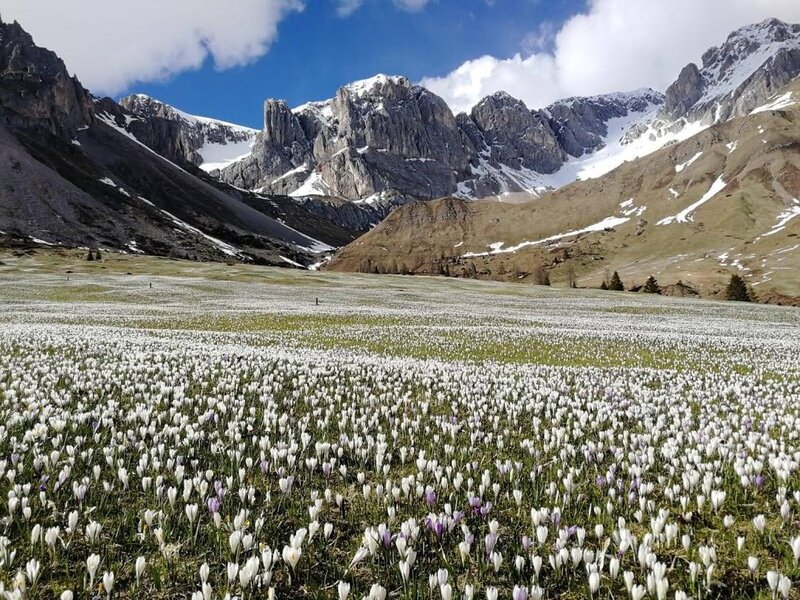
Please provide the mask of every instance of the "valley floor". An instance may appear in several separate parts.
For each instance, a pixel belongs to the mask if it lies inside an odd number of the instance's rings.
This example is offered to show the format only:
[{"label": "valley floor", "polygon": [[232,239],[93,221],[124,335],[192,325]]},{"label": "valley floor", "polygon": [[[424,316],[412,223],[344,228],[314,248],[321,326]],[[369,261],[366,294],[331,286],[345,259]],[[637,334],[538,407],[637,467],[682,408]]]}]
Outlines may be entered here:
[{"label": "valley floor", "polygon": [[278,598],[475,598],[606,597],[745,598],[796,597],[800,536],[800,311],[789,308],[439,278],[336,274],[113,255],[92,264],[76,253],[0,254],[0,498],[0,592],[25,589],[28,598],[89,597],[89,591],[116,597],[260,597],[271,592]]}]

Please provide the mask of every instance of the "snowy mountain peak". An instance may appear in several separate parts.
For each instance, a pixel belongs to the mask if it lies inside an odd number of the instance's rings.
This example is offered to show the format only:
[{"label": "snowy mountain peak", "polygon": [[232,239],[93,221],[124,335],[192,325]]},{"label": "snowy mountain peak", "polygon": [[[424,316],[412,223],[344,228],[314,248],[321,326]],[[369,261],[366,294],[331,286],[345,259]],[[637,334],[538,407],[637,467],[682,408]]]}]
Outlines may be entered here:
[{"label": "snowy mountain peak", "polygon": [[[126,119],[126,129],[140,141],[160,153],[173,159],[183,159],[199,166],[206,171],[213,171],[224,167],[248,155],[259,131],[255,129],[215,119],[190,114],[144,94],[134,94],[120,100],[119,105],[129,113]],[[159,120],[169,122],[170,126],[159,125]]]},{"label": "snowy mountain peak", "polygon": [[583,97],[571,97],[556,101],[545,109],[545,112],[551,113],[558,107],[567,107],[572,109],[582,106],[616,106],[618,112],[644,112],[656,106],[662,105],[665,99],[664,94],[650,88],[641,88],[637,90],[626,92],[619,92]]},{"label": "snowy mountain peak", "polygon": [[770,19],[743,27],[731,33],[723,43],[708,50],[702,56],[702,68],[690,63],[683,69],[675,83],[666,92],[667,97],[662,117],[665,121],[682,119],[688,122],[699,122],[708,125],[748,114],[761,102],[800,74],[800,25],[788,24],[776,19]]},{"label": "snowy mountain peak", "polygon": [[721,78],[728,74],[742,74],[751,73],[779,51],[783,49],[797,48],[800,44],[800,25],[791,25],[775,19],[743,27],[731,33],[724,43],[705,52],[702,58],[703,70],[712,80]]},{"label": "snowy mountain peak", "polygon": [[[795,40],[800,34],[800,25],[795,25],[787,23],[775,18],[771,18],[760,22],[744,26],[732,32],[722,46],[737,46],[741,47],[742,43],[753,42],[757,44],[761,44],[786,41],[794,38]],[[719,48],[712,48],[706,54],[710,53]]]},{"label": "snowy mountain peak", "polygon": [[164,118],[170,120],[179,120],[180,116],[179,112],[171,106],[165,103],[155,99],[145,94],[137,93],[119,100],[119,104],[131,112],[140,117],[155,117]]},{"label": "snowy mountain peak", "polygon": [[488,104],[498,107],[512,108],[519,109],[528,110],[528,108],[523,101],[516,98],[504,91],[498,91],[482,99],[475,108],[481,110],[477,107]]},{"label": "snowy mountain peak", "polygon": [[531,110],[523,101],[500,91],[484,98],[467,114],[454,115],[443,99],[403,77],[381,74],[345,85],[329,100],[307,103],[290,110],[284,104],[274,104],[252,156],[222,173],[222,179],[242,188],[306,195],[315,191],[355,200],[392,192],[418,199],[453,194],[475,198],[560,187],[571,181],[601,176],[617,166],[697,133],[714,122],[749,113],[800,73],[800,27],[772,19],[736,30],[721,45],[704,53],[702,67],[687,65],[665,95],[648,87],[632,91],[563,99],[541,110]]},{"label": "snowy mountain peak", "polygon": [[370,78],[352,82],[339,89],[348,94],[357,98],[361,98],[368,95],[379,93],[386,87],[397,86],[411,88],[411,82],[404,76],[391,76],[383,74],[379,74]]},{"label": "snowy mountain peak", "polygon": [[119,103],[128,110],[138,116],[149,117],[157,117],[177,121],[185,121],[191,124],[203,124],[210,127],[227,128],[238,132],[255,134],[259,131],[253,128],[228,122],[218,119],[190,114],[145,94],[137,93],[121,99]]}]

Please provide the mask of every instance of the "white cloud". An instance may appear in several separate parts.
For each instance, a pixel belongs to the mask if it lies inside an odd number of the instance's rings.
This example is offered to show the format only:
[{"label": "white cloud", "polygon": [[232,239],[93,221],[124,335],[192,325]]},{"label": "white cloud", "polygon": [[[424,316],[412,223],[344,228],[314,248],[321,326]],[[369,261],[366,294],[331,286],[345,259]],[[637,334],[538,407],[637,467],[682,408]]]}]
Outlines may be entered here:
[{"label": "white cloud", "polygon": [[[335,0],[337,4],[336,9],[337,15],[341,17],[348,17],[354,13],[363,6],[365,0]],[[399,9],[409,12],[418,12],[424,9],[432,0],[392,0],[392,3]]]},{"label": "white cloud", "polygon": [[425,8],[430,1],[431,0],[393,0],[395,5],[403,10],[411,12],[416,12],[421,10]]},{"label": "white cloud", "polygon": [[341,17],[348,17],[360,8],[363,4],[363,0],[338,0],[338,5],[336,9],[337,15]]},{"label": "white cloud", "polygon": [[3,19],[16,19],[34,38],[37,44],[53,49],[63,58],[69,69],[81,79],[82,83],[96,93],[115,94],[124,90],[133,82],[159,80],[184,71],[199,68],[209,56],[217,68],[224,69],[248,63],[264,55],[277,34],[278,23],[289,13],[303,8],[303,0],[246,0],[203,2],[196,0],[139,0],[133,4],[106,0],[0,0]]},{"label": "white cloud", "polygon": [[[791,22],[800,22],[800,0],[590,0],[587,12],[570,18],[555,35],[555,50],[502,59],[486,56],[467,62],[443,77],[427,77],[420,83],[445,98],[455,111],[467,110],[486,95],[503,90],[519,98],[533,108],[544,106],[560,98],[577,95],[588,95],[648,87],[664,90],[677,76],[683,66],[690,62],[698,62],[705,49],[723,42],[731,31],[743,25],[775,17]],[[536,29],[526,41],[541,39],[541,29]]]},{"label": "white cloud", "polygon": [[339,4],[336,8],[336,14],[342,17],[348,17],[358,10],[364,2],[364,0],[339,0]]}]

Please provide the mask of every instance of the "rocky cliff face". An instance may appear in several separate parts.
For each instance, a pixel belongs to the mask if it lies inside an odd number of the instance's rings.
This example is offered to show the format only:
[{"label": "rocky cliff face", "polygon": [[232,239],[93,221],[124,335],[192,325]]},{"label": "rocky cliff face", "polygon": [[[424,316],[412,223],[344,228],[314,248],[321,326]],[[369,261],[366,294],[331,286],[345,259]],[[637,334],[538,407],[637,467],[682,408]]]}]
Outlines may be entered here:
[{"label": "rocky cliff face", "polygon": [[603,147],[607,121],[662,103],[662,96],[650,90],[633,94],[570,100],[542,111],[531,111],[525,104],[502,92],[483,99],[469,114],[453,115],[443,99],[401,77],[380,76],[342,87],[332,100],[310,103],[292,110],[282,101],[268,100],[265,104],[265,130],[258,136],[251,156],[220,172],[221,179],[241,188],[299,196],[328,195],[353,200],[394,198],[394,202],[412,199],[427,199],[456,194],[468,197],[482,197],[509,192],[531,192],[548,187],[537,175],[557,172],[571,156],[577,156]]},{"label": "rocky cliff face", "polygon": [[[220,172],[221,179],[243,188],[297,195],[327,195],[352,200],[381,198],[424,199],[450,195],[475,198],[524,192],[537,194],[579,179],[600,176],[620,164],[691,136],[711,124],[748,114],[800,73],[800,27],[772,19],[734,31],[723,44],[704,53],[701,67],[689,63],[664,95],[648,88],[634,92],[563,100],[541,110],[533,110],[502,91],[484,99],[467,114],[453,115],[442,99],[402,77],[380,76],[345,86],[329,101],[309,103],[291,111],[284,102],[271,100],[265,104],[265,130],[259,135],[252,156]],[[602,162],[592,160],[603,149]]]},{"label": "rocky cliff face", "polygon": [[633,115],[646,115],[656,107],[662,105],[665,100],[664,94],[651,89],[643,89],[629,93],[622,93],[591,97],[566,99],[555,103],[542,111],[549,117],[549,121],[561,146],[569,156],[578,158],[603,148],[609,135],[609,125],[612,121],[626,119]]},{"label": "rocky cliff face", "polygon": [[249,152],[258,132],[249,128],[225,122],[187,114],[169,105],[142,94],[135,94],[122,99],[118,105],[109,99],[104,102],[106,111],[122,119],[121,124],[139,141],[170,160],[177,163],[188,162],[210,171],[222,167]]},{"label": "rocky cliff face", "polygon": [[324,102],[310,103],[292,110],[283,101],[269,100],[265,103],[265,130],[258,136],[252,156],[222,171],[221,178],[239,187],[282,193],[327,194],[349,199],[361,199],[391,191],[398,191],[414,197],[436,197],[454,192],[458,175],[467,175],[471,154],[465,145],[454,116],[442,99],[402,77],[380,76],[340,88],[335,98]]},{"label": "rocky cliff face", "polygon": [[522,102],[503,92],[500,92],[486,98],[472,109],[471,119],[482,134],[484,146],[476,148],[479,153],[487,149],[489,160],[497,164],[504,164],[517,169],[526,168],[542,173],[552,173],[559,169],[567,158],[567,153],[561,145],[546,115],[542,113],[532,111]]},{"label": "rocky cliff face", "polygon": [[89,95],[75,78],[70,77],[64,63],[51,51],[35,46],[31,37],[18,23],[6,24],[0,22],[0,117],[11,126],[45,131],[71,140],[77,131],[92,122],[93,108]]},{"label": "rocky cliff face", "polygon": [[692,63],[684,68],[676,81],[666,92],[666,101],[660,118],[668,121],[682,119],[688,122],[701,122],[708,125],[748,114],[769,97],[800,74],[800,25],[790,25],[774,18],[734,31],[722,45],[710,49],[703,55],[701,69]]}]

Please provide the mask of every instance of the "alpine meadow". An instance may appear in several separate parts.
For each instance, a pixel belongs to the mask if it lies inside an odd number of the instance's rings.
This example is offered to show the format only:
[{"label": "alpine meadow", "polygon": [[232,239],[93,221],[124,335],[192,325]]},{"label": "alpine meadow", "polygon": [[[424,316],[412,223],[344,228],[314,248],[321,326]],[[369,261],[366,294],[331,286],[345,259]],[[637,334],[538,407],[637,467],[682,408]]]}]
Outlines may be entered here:
[{"label": "alpine meadow", "polygon": [[[800,600],[800,57],[800,10],[793,0],[698,0],[683,12],[684,0],[567,0],[561,3],[473,0],[244,0],[221,9],[203,0],[143,1],[134,14],[73,0],[0,0],[0,407],[0,600],[286,600]],[[263,104],[263,127],[254,127],[244,100]],[[81,78],[116,99],[88,91]],[[580,95],[589,79],[599,95]],[[600,64],[615,51],[619,65]]]}]

